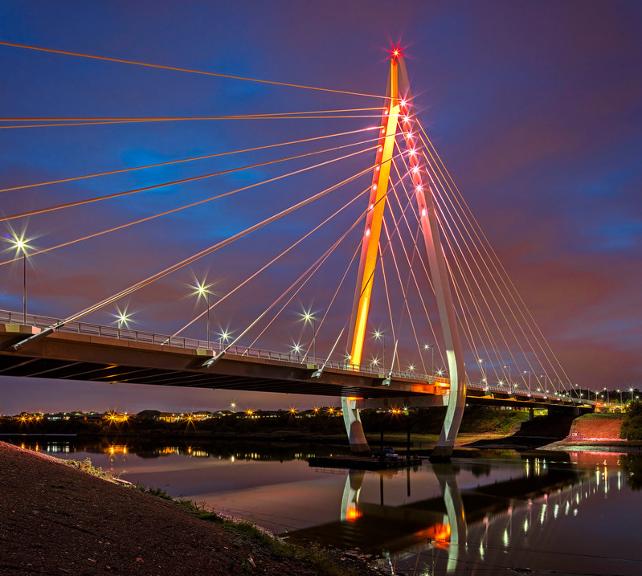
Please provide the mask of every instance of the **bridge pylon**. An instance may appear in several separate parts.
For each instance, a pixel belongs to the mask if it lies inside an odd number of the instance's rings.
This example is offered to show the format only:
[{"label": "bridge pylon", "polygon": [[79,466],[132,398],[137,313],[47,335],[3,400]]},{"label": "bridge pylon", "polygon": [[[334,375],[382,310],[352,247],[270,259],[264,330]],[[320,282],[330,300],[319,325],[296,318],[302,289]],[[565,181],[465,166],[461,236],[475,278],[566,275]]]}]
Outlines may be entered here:
[{"label": "bridge pylon", "polygon": [[[439,441],[433,453],[433,459],[447,459],[451,456],[465,407],[466,387],[461,341],[459,336],[453,299],[432,193],[428,184],[423,182],[422,176],[425,172],[421,165],[418,143],[412,133],[412,120],[409,113],[409,101],[400,97],[399,76],[402,59],[400,51],[394,49],[390,61],[388,99],[383,117],[363,238],[353,308],[352,344],[349,362],[356,368],[361,365],[375,275],[376,271],[392,161],[398,132],[403,136],[420,220],[421,229],[433,283],[449,370],[450,390],[447,410]],[[352,451],[358,452],[369,451],[355,399],[342,397],[344,420]]]}]

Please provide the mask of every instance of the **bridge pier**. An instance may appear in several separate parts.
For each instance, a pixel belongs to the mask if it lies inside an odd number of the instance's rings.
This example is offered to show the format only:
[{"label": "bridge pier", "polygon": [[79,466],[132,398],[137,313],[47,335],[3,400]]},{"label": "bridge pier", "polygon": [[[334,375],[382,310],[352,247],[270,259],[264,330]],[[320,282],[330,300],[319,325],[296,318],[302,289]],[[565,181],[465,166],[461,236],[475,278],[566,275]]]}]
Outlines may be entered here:
[{"label": "bridge pier", "polygon": [[366,439],[358,408],[356,399],[348,397],[341,397],[341,404],[344,422],[349,441],[351,452],[360,454],[370,453],[370,448]]}]

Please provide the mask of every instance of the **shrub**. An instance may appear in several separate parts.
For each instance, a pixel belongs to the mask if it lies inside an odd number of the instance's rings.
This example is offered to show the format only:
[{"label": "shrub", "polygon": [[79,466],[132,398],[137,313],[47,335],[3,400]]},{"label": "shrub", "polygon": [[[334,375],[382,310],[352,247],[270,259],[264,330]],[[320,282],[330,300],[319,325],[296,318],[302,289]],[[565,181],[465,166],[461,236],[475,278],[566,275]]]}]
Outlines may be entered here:
[{"label": "shrub", "polygon": [[642,402],[637,401],[630,404],[628,412],[624,413],[621,431],[621,437],[630,440],[642,440]]}]

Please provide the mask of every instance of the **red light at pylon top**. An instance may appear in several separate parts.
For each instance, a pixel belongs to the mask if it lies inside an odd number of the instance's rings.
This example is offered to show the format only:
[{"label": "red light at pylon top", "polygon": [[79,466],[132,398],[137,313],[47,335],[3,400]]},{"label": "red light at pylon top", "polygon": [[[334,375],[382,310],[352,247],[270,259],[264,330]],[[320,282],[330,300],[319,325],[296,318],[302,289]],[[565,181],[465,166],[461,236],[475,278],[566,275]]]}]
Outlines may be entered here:
[{"label": "red light at pylon top", "polygon": [[400,58],[402,56],[402,52],[400,48],[398,47],[396,47],[391,50],[391,58],[396,59]]}]

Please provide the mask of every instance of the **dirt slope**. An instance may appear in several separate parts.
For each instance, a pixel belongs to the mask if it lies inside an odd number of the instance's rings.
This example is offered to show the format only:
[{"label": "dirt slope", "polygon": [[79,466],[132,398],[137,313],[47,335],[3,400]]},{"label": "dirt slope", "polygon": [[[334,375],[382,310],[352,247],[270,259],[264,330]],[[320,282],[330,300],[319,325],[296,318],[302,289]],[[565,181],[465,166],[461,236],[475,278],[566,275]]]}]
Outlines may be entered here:
[{"label": "dirt slope", "polygon": [[231,532],[220,524],[203,521],[182,510],[174,503],[88,475],[47,456],[24,450],[0,442],[0,575],[16,576],[40,574],[55,575],[87,575],[178,576],[262,574],[273,575],[310,575],[320,573],[310,562],[284,557],[252,535],[241,532]]}]

